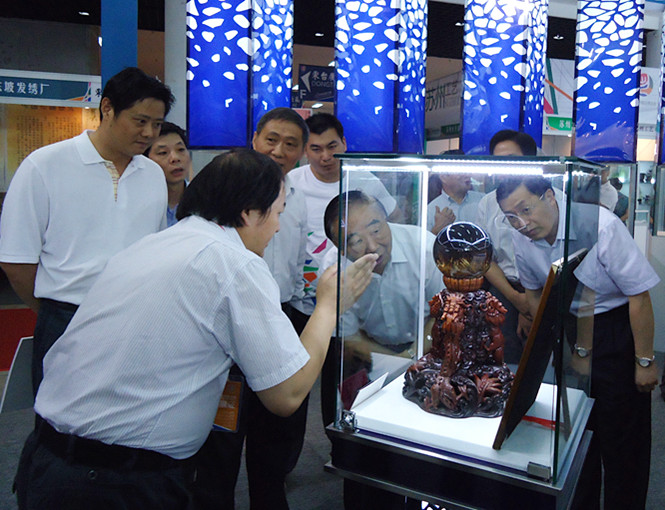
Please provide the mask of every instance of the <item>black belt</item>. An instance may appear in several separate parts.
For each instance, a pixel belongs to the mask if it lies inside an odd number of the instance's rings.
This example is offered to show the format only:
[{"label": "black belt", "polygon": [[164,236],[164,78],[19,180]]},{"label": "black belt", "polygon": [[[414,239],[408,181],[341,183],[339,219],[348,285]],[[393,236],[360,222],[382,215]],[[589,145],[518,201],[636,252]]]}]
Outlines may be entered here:
[{"label": "black belt", "polygon": [[40,300],[41,304],[44,304],[51,307],[60,309],[72,312],[76,312],[79,306],[71,303],[54,300],[46,298],[41,298]]},{"label": "black belt", "polygon": [[159,470],[171,468],[185,464],[189,459],[178,460],[154,451],[117,445],[110,445],[99,441],[68,434],[60,433],[44,420],[38,417],[37,435],[38,441],[56,455],[64,459],[95,467],[120,468],[143,470]]}]

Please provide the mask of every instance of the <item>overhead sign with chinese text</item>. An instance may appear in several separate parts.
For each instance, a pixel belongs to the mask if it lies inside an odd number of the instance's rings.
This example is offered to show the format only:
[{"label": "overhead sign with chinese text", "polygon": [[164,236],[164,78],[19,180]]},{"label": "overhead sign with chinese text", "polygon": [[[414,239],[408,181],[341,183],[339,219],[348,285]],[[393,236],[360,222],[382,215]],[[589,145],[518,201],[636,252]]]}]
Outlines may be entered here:
[{"label": "overhead sign with chinese text", "polygon": [[0,69],[0,103],[13,104],[91,107],[97,107],[100,101],[102,89],[100,76],[76,75],[9,70]]},{"label": "overhead sign with chinese text", "polygon": [[306,65],[299,65],[299,92],[301,101],[316,101],[329,102],[334,101],[335,89],[335,71],[334,67],[329,67]]}]

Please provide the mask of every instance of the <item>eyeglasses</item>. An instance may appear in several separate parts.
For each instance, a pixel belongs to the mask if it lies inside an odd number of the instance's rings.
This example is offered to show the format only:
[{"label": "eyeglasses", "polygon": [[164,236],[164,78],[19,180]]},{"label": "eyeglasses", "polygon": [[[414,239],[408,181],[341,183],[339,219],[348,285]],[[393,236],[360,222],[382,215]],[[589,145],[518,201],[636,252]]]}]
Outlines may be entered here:
[{"label": "eyeglasses", "polygon": [[496,221],[500,226],[505,227],[510,226],[519,231],[523,230],[527,226],[525,221],[531,218],[537,205],[544,198],[546,191],[535,201],[528,205],[523,206],[517,211],[513,213],[504,213],[504,215],[496,217]]}]

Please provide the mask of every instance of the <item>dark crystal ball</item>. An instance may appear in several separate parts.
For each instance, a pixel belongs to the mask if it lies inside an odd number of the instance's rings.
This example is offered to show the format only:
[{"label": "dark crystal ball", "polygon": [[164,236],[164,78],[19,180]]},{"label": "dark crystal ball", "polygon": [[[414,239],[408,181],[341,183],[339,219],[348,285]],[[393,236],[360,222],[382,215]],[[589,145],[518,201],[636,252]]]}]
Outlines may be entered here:
[{"label": "dark crystal ball", "polygon": [[433,249],[433,255],[438,268],[446,277],[458,279],[466,279],[477,278],[483,275],[489,268],[492,257],[493,250],[491,241],[487,233],[481,228],[470,222],[455,222],[440,231],[436,238]]}]

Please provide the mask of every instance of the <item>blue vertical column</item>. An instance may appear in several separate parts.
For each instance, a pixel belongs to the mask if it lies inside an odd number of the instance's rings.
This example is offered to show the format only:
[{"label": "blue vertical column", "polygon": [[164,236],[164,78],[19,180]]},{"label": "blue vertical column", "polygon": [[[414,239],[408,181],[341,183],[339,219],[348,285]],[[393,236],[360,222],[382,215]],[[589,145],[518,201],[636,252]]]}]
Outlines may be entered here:
[{"label": "blue vertical column", "polygon": [[135,67],[137,63],[138,25],[138,0],[101,0],[101,33],[102,37],[101,60],[101,67],[102,87],[106,84],[109,78],[127,67]]},{"label": "blue vertical column", "polygon": [[187,5],[187,35],[188,43],[187,70],[187,114],[190,145],[197,148],[218,148],[248,146],[257,121],[264,112],[278,106],[290,106],[293,29],[293,0],[226,0],[222,2],[209,2],[205,0],[190,0]]},{"label": "blue vertical column", "polygon": [[336,113],[345,128],[348,150],[352,152],[383,152],[424,153],[424,114],[427,25],[427,0],[396,0],[389,2],[382,0],[348,1],[336,0],[336,34],[335,49],[337,74],[336,91]]},{"label": "blue vertical column", "polygon": [[467,154],[487,154],[489,150],[489,140],[494,133],[505,128],[528,132],[539,145],[542,138],[542,130],[548,0],[510,1],[467,0],[465,9],[464,70],[464,86],[462,106],[462,149]]},{"label": "blue vertical column", "polygon": [[665,138],[665,12],[662,13],[661,20],[661,45],[660,54],[661,58],[660,69],[660,88],[661,92],[660,97],[660,104],[658,120],[659,121],[658,144],[658,150],[657,163],[661,165],[665,163],[665,146],[664,142]]},{"label": "blue vertical column", "polygon": [[573,155],[599,162],[630,162],[635,160],[636,156],[639,89],[642,55],[644,0],[625,0],[616,2],[578,1],[577,33],[575,69],[576,73],[576,88],[574,98],[574,117],[575,131]]}]

